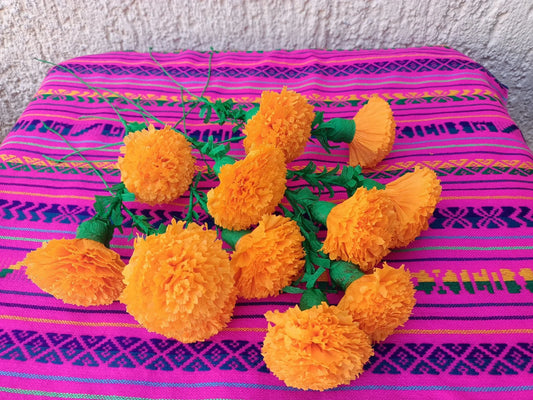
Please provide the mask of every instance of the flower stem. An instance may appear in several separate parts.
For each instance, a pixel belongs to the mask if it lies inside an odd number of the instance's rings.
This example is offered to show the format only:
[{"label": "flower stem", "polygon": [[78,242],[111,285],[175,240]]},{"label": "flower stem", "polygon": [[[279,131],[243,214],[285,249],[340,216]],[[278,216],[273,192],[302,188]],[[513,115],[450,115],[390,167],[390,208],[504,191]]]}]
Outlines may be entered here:
[{"label": "flower stem", "polygon": [[331,263],[330,270],[330,277],[333,282],[337,286],[341,289],[345,291],[348,286],[353,282],[363,276],[364,274],[356,265],[349,262],[342,261],[338,260]]},{"label": "flower stem", "polygon": [[318,127],[313,130],[312,135],[316,136],[320,133],[326,137],[329,141],[338,142],[351,143],[354,139],[356,128],[355,122],[353,119],[333,118],[331,120],[322,123],[318,125]]},{"label": "flower stem", "polygon": [[233,250],[235,249],[238,241],[244,236],[252,232],[251,230],[245,230],[237,231],[225,229],[222,229],[221,233],[221,237],[223,241],[227,243]]},{"label": "flower stem", "polygon": [[109,244],[113,236],[114,227],[110,224],[108,220],[105,220],[97,216],[92,218],[81,223],[78,227],[76,233],[76,238],[83,238],[88,239],[99,242],[103,244],[109,249]]}]

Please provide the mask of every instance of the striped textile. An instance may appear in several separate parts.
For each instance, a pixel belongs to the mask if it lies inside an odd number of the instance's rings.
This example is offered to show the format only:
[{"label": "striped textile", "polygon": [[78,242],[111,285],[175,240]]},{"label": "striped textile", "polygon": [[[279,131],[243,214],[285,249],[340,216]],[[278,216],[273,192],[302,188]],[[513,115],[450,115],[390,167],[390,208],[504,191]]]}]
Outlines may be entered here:
[{"label": "striped textile", "polygon": [[[0,149],[0,399],[66,398],[81,399],[389,399],[454,399],[533,398],[533,156],[505,107],[507,91],[483,66],[449,47],[361,51],[306,50],[239,53],[226,52],[204,53],[191,51],[153,55],[131,52],[117,52],[80,57],[62,63],[87,84],[100,88],[96,92],[65,71],[53,67]],[[273,309],[284,310],[298,302],[298,295],[287,294],[259,301],[239,300],[231,323],[221,333],[204,342],[185,344],[145,331],[125,310],[123,304],[86,308],[67,305],[38,289],[24,274],[24,269],[9,268],[47,239],[74,237],[77,225],[95,213],[92,207],[94,194],[106,194],[103,183],[85,161],[76,154],[60,165],[43,157],[61,158],[73,151],[65,140],[81,152],[100,169],[109,185],[121,180],[115,163],[124,130],[110,104],[129,121],[143,121],[135,106],[117,97],[117,93],[138,103],[165,123],[174,124],[182,117],[181,97],[188,98],[161,69],[158,63],[177,81],[197,96],[204,91],[208,99],[230,99],[251,106],[264,90],[280,90],[284,85],[305,95],[326,120],[333,117],[351,118],[373,92],[390,102],[397,122],[397,138],[390,156],[365,174],[384,184],[419,165],[433,169],[442,181],[442,198],[426,231],[408,247],[394,250],[386,259],[393,267],[403,264],[416,276],[417,302],[410,320],[383,343],[379,344],[360,379],[323,393],[290,389],[268,371],[259,352],[267,328],[263,313]],[[347,162],[348,148],[342,146],[329,155],[315,142],[309,142],[306,153],[290,165],[292,169],[313,160],[321,166]],[[229,138],[232,127],[204,124],[195,111],[187,117],[187,133],[204,140],[211,134],[217,141]],[[155,225],[181,217],[186,198],[159,209],[133,203],[134,212],[151,217]],[[128,229],[114,238],[110,246],[127,261],[133,249]],[[231,148],[234,156],[243,157],[243,150],[238,143]],[[330,296],[333,304],[339,299],[339,294]]]}]

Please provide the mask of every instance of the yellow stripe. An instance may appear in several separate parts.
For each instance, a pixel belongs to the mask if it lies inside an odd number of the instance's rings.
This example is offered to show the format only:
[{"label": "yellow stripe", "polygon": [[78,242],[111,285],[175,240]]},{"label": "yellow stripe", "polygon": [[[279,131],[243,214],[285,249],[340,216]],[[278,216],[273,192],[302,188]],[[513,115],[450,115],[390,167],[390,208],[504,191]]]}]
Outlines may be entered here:
[{"label": "yellow stripe", "polygon": [[[503,329],[483,330],[479,329],[465,330],[441,329],[434,330],[424,329],[399,329],[394,331],[394,334],[427,334],[431,335],[446,334],[458,334],[462,335],[467,334],[529,334],[533,333],[533,329]],[[93,322],[73,321],[49,319],[25,317],[8,315],[0,315],[0,319],[5,319],[21,321],[66,325],[96,327],[116,327],[139,328],[145,328],[139,324],[100,322]],[[222,331],[232,332],[236,332],[240,331],[245,332],[266,332],[268,328],[226,328]]]},{"label": "yellow stripe", "polygon": [[394,331],[394,334],[459,334],[461,335],[466,334],[529,334],[533,333],[533,329],[505,329],[483,330],[479,329],[465,330],[441,329],[436,330],[416,329],[400,329]]},{"label": "yellow stripe", "polygon": [[[212,66],[218,65],[223,66],[227,65],[244,66],[248,66],[268,64],[274,64],[300,66],[310,64],[319,60],[321,64],[334,64],[339,63],[339,59],[325,60],[320,60],[311,55],[310,60],[306,61],[290,63],[282,60],[272,59],[262,59],[257,62],[244,63],[240,62],[234,62],[236,63],[222,61],[218,63],[212,60]],[[348,63],[356,61],[386,59],[391,59],[416,56],[428,57],[428,53],[418,53],[414,54],[402,54],[386,56],[381,56],[355,57],[340,60],[344,63]],[[184,60],[186,61],[179,61],[159,62],[162,66],[169,65],[181,65],[204,66],[208,66],[209,62],[195,62]],[[113,64],[132,65],[146,65],[157,66],[157,64],[151,61],[145,62],[141,62],[113,61]],[[83,63],[88,64],[93,63],[98,64],[104,61],[109,63],[109,59],[91,59],[89,60],[83,60]],[[467,57],[461,56],[453,54],[455,55],[441,55],[440,58],[448,58],[461,59],[469,61],[471,60]],[[154,54],[154,57],[157,61],[157,54]],[[215,52],[214,57],[218,56]]]},{"label": "yellow stripe", "polygon": [[8,315],[0,315],[0,319],[12,320],[32,322],[45,323],[57,324],[66,325],[81,326],[100,327],[117,327],[140,328],[144,327],[138,324],[119,323],[97,322],[70,321],[64,320],[25,317]]},{"label": "yellow stripe", "polygon": [[32,193],[26,192],[4,191],[0,191],[0,193],[19,195],[24,195],[40,197],[59,198],[68,198],[77,199],[90,200],[94,200],[94,197],[79,196],[67,195],[56,195],[46,194]]},{"label": "yellow stripe", "polygon": [[447,200],[466,199],[518,199],[533,200],[533,197],[523,196],[446,196],[439,198],[442,200]]},{"label": "yellow stripe", "polygon": [[[59,163],[53,161],[49,161],[45,159],[35,158],[37,157],[19,156],[14,154],[2,153],[0,155],[0,159],[5,162],[10,163],[19,163],[27,165],[32,165],[48,167],[57,167],[58,165],[62,167],[81,168],[90,168],[90,166],[87,162],[79,161],[66,161]],[[104,161],[95,161],[91,163],[97,167],[101,169],[111,169],[114,171],[118,170],[116,162]]]},{"label": "yellow stripe", "polygon": [[267,332],[267,328],[246,328],[242,327],[244,328],[227,328],[223,329],[223,331],[232,332]]},{"label": "yellow stripe", "polygon": [[[64,325],[81,326],[92,327],[115,327],[138,328],[144,328],[141,324],[120,323],[98,322],[92,322],[74,321],[50,319],[26,317],[17,316],[9,315],[0,315],[0,320],[11,320],[31,322],[55,324]],[[228,328],[222,329],[222,331],[235,332],[265,332],[268,330],[265,328],[248,328],[244,327],[242,328]]]},{"label": "yellow stripe", "polygon": [[[196,100],[198,96],[178,95],[158,95],[154,93],[144,94],[140,91],[136,91],[135,95],[130,92],[120,95],[131,100],[136,100],[140,98],[146,101],[187,101]],[[37,95],[41,95],[46,94],[50,95],[63,96],[70,95],[72,96],[104,98],[116,97],[115,93],[104,90],[101,95],[96,92],[81,92],[77,90],[56,92],[54,89],[42,90],[37,91]],[[363,94],[359,96],[354,94],[348,95],[322,96],[315,93],[309,96],[309,100],[320,101],[351,101],[368,100],[370,96]],[[399,93],[382,93],[381,95],[387,99],[406,99],[443,96],[444,95],[434,92],[410,92],[405,94]],[[215,100],[224,100],[231,99],[237,102],[250,102],[255,103],[259,102],[260,97],[243,96],[218,97],[204,96],[208,101],[215,102]],[[497,97],[500,96],[496,93],[485,88],[484,90],[466,90],[461,95],[466,95],[470,93],[474,95],[478,94],[491,95]],[[97,117],[83,116],[83,120],[100,120]],[[457,93],[450,92],[444,96],[452,96],[460,93],[456,91]],[[419,120],[422,121],[429,121],[434,119]],[[420,96],[413,97],[413,93]],[[27,115],[39,115],[37,114],[24,114]],[[198,85],[193,88],[199,88]]]},{"label": "yellow stripe", "polygon": [[48,114],[43,114],[31,113],[27,113],[29,114],[24,114],[25,118],[27,116],[31,116],[50,117],[54,117],[63,119],[67,119],[77,121],[79,121],[79,118],[70,117],[62,115]]}]

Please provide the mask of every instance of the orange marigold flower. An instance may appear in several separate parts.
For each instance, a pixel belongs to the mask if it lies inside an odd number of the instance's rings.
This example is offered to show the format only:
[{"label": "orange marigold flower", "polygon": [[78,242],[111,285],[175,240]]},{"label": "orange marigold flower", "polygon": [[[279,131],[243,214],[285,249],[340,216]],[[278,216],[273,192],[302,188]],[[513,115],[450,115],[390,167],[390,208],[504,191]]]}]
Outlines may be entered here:
[{"label": "orange marigold flower", "polygon": [[272,214],[283,196],[286,188],[286,175],[287,171],[283,155],[280,150],[272,146],[263,146],[250,152],[244,159],[231,164],[224,165],[221,169],[219,175],[220,182],[218,186],[207,193],[207,204],[209,212],[214,219],[216,224],[224,228],[232,230],[240,230],[247,229],[251,226],[258,223],[262,216],[266,214]]},{"label": "orange marigold flower", "polygon": [[275,145],[283,152],[286,162],[290,162],[302,154],[311,134],[312,123],[315,117],[313,108],[301,94],[284,87],[280,93],[269,91],[262,91],[259,111],[247,122],[243,132],[246,136],[243,142],[244,147],[247,153],[257,147],[267,144]]},{"label": "orange marigold flower", "polygon": [[172,130],[169,125],[159,130],[150,125],[147,129],[131,133],[124,138],[125,145],[120,150],[124,157],[118,157],[118,167],[121,172],[122,181],[130,192],[135,194],[136,200],[151,205],[169,203],[176,199],[186,192],[192,181],[195,173],[195,159],[192,155],[191,145],[184,136]]},{"label": "orange marigold flower", "polygon": [[373,94],[369,100],[357,113],[354,118],[356,129],[354,138],[349,147],[349,164],[352,166],[360,165],[364,167],[372,168],[385,158],[390,152],[393,146],[395,138],[395,131],[396,125],[391,108],[388,102]]},{"label": "orange marigold flower", "polygon": [[387,263],[383,263],[383,268],[376,268],[372,274],[362,276],[350,284],[338,305],[340,309],[346,310],[359,325],[361,329],[367,333],[373,342],[383,341],[398,327],[403,325],[408,319],[416,302],[415,297],[415,292],[409,271],[405,270],[403,265],[397,269],[390,267]]},{"label": "orange marigold flower", "polygon": [[222,241],[217,240],[217,233],[190,222],[186,228],[183,221],[172,221],[164,234],[136,238],[133,253],[129,263],[124,270],[124,279],[126,286],[119,300],[126,304],[128,312],[147,329],[186,343],[205,340],[217,333],[226,326],[232,315],[236,300],[236,291],[233,270],[230,265],[229,256],[222,248]]},{"label": "orange marigold flower", "polygon": [[256,228],[250,233],[245,235],[237,242],[235,251],[232,256],[231,262],[236,272],[236,283],[239,295],[245,298],[262,298],[278,294],[284,287],[288,285],[302,272],[305,262],[304,258],[305,254],[302,245],[304,239],[296,222],[284,216],[264,215]]},{"label": "orange marigold flower", "polygon": [[434,211],[436,206],[439,201],[441,192],[441,185],[434,171],[428,168],[424,168],[416,167],[414,172],[408,173],[397,179],[387,184],[384,191],[385,195],[391,199],[398,219],[398,230],[393,239],[392,247],[401,247],[405,246],[419,236],[422,231],[428,229],[428,222]]},{"label": "orange marigold flower", "polygon": [[368,335],[361,330],[348,313],[335,306],[330,306],[324,302],[319,305],[302,311],[298,306],[289,309],[284,313],[268,311],[265,315],[267,321],[276,325],[269,325],[262,349],[262,353],[267,366],[275,375],[289,386],[302,389],[323,390],[330,389],[342,384],[346,384],[358,377],[363,371],[363,366],[374,353]]},{"label": "orange marigold flower", "polygon": [[109,249],[99,242],[93,240],[75,238],[77,239],[54,239],[44,243],[41,247],[27,254],[26,259],[16,264],[27,266],[26,273],[29,278],[44,291],[67,303],[82,306],[105,305],[117,300],[124,287],[122,280],[122,273],[125,265],[117,253]]},{"label": "orange marigold flower", "polygon": [[369,190],[364,187],[359,187],[351,197],[333,208],[327,217],[327,234],[323,246],[323,250],[333,261],[338,259],[356,264],[365,272],[371,271],[380,260],[390,252],[390,245],[396,230],[397,222],[391,200],[383,195],[383,191],[375,188]]}]

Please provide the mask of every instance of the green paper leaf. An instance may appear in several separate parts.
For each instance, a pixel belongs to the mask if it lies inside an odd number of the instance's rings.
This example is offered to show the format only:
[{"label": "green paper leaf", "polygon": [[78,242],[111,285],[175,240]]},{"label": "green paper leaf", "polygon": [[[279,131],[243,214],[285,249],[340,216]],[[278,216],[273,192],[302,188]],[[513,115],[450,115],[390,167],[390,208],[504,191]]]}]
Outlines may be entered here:
[{"label": "green paper leaf", "polygon": [[326,270],[327,269],[319,265],[319,267],[312,275],[308,275],[306,281],[306,288],[313,288],[316,282],[319,278]]},{"label": "green paper leaf", "polygon": [[112,223],[115,227],[119,228],[121,227],[124,220],[124,218],[120,206],[116,206],[112,208],[112,209],[110,217]]},{"label": "green paper leaf", "polygon": [[385,185],[382,184],[378,182],[368,178],[367,178],[363,180],[362,185],[364,187],[369,190],[375,187],[376,188],[380,190],[385,189]]},{"label": "green paper leaf", "polygon": [[157,230],[156,234],[164,234],[166,231],[167,227],[168,226],[164,224],[160,224]]},{"label": "green paper leaf", "polygon": [[131,202],[135,201],[135,195],[129,191],[125,188],[124,189],[124,193],[120,195],[121,198],[123,202]]},{"label": "green paper leaf", "polygon": [[287,286],[281,290],[285,293],[298,294],[300,294],[304,292],[304,289],[299,288],[297,287],[291,286]]},{"label": "green paper leaf", "polygon": [[130,122],[132,123],[128,123],[126,127],[126,134],[133,132],[141,131],[142,130],[147,129],[147,124],[143,122],[142,123],[136,122]]}]

